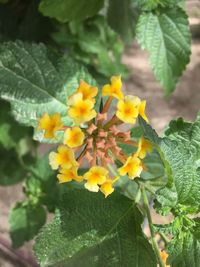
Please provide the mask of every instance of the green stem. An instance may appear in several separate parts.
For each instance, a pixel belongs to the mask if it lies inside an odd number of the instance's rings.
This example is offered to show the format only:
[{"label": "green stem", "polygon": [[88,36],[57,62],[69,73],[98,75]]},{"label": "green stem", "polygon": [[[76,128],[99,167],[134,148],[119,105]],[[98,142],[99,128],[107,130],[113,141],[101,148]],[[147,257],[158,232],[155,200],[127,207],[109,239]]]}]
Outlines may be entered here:
[{"label": "green stem", "polygon": [[157,259],[160,267],[165,267],[165,265],[160,255],[160,251],[158,247],[157,243],[155,239],[155,234],[154,232],[152,220],[150,211],[148,199],[146,193],[144,186],[142,188],[143,199],[144,201],[144,206],[146,213],[148,221],[150,231],[151,235],[151,239],[153,248],[156,254]]},{"label": "green stem", "polygon": [[166,235],[164,233],[160,232],[159,233],[159,234],[161,237],[165,244],[166,246],[170,241]]}]

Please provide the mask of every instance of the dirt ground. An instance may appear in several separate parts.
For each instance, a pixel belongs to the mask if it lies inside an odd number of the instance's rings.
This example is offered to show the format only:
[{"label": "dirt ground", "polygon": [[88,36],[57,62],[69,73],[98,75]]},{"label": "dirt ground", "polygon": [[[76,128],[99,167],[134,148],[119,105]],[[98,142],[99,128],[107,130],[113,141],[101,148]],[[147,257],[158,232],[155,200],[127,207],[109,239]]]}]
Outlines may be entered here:
[{"label": "dirt ground", "polygon": [[[125,84],[125,89],[126,93],[137,95],[143,99],[147,99],[147,113],[154,128],[160,133],[172,118],[181,117],[185,118],[187,120],[193,120],[200,109],[200,39],[193,39],[192,48],[191,61],[179,82],[177,88],[170,98],[165,98],[161,87],[155,79],[148,61],[148,54],[140,49],[136,43],[130,48],[126,52],[123,57],[123,62],[127,65],[130,70],[131,76]],[[21,185],[16,185],[11,188],[7,187],[0,187],[0,267],[32,267],[37,266],[32,258],[31,249],[31,243],[27,244],[23,249],[16,251],[10,250],[10,245],[8,221],[8,215],[10,207],[18,200],[21,200],[23,196],[21,192]],[[191,15],[191,19],[190,20],[192,25],[200,25],[200,1],[190,0],[187,5],[188,10]],[[166,219],[154,216],[154,220],[158,223],[162,221],[166,223]],[[29,263],[26,260],[28,259]]]}]

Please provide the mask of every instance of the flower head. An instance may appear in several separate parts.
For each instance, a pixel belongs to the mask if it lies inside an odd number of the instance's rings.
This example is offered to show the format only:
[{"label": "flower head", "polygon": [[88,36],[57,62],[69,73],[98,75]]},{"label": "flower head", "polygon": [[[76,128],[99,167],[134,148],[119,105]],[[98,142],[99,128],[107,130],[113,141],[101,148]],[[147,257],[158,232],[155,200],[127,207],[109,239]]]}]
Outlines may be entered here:
[{"label": "flower head", "polygon": [[123,99],[124,97],[122,91],[121,93],[122,84],[121,80],[121,76],[120,75],[118,76],[112,76],[111,79],[111,84],[107,84],[103,86],[102,91],[102,96],[110,96],[114,97],[118,99]]},{"label": "flower head", "polygon": [[138,118],[139,111],[139,107],[141,102],[139,98],[135,96],[127,95],[124,100],[122,100],[118,101],[117,108],[116,116],[122,121],[126,123],[129,123],[134,124],[136,121],[137,116]]},{"label": "flower head", "polygon": [[82,93],[83,97],[83,100],[87,100],[88,99],[93,101],[94,103],[95,101],[95,96],[96,96],[98,92],[98,88],[93,86],[92,86],[84,81],[82,80],[80,80],[80,83],[78,88],[77,89],[76,93]]},{"label": "flower head", "polygon": [[166,265],[167,259],[169,255],[167,255],[169,254],[165,252],[167,251],[162,250],[164,251],[160,251],[160,255],[162,259],[165,264],[165,267],[170,267],[170,265]]},{"label": "flower head", "polygon": [[59,181],[59,183],[63,183],[72,181],[73,180],[78,181],[76,182],[81,182],[83,181],[83,177],[82,176],[78,176],[77,171],[77,167],[73,167],[69,169],[61,169],[59,175],[58,173],[57,177]]},{"label": "flower head", "polygon": [[75,127],[71,128],[67,128],[64,134],[64,139],[63,143],[67,145],[68,147],[73,148],[81,146],[83,143],[85,135],[84,134],[82,130],[78,127]]},{"label": "flower head", "polygon": [[44,113],[44,115],[40,118],[38,126],[38,128],[45,131],[44,136],[45,138],[50,139],[54,138],[55,136],[55,132],[59,130],[62,126],[63,125],[61,121],[61,117],[59,113],[57,113],[50,115],[48,113]]},{"label": "flower head", "polygon": [[83,94],[82,93],[79,93],[72,95],[69,99],[68,103],[70,107],[68,111],[68,115],[76,122],[74,123],[80,124],[89,121],[95,117],[96,115],[96,111],[92,108],[94,108],[94,102],[88,99],[84,100],[83,98]]},{"label": "flower head", "polygon": [[[58,151],[49,153],[49,161],[52,169],[59,170],[57,177],[60,183],[73,181],[80,182],[84,181],[84,187],[90,191],[95,192],[101,191],[106,197],[113,193],[115,181],[121,176],[128,175],[130,179],[134,179],[135,177],[139,177],[143,169],[142,159],[146,156],[146,153],[151,151],[152,147],[150,143],[142,137],[138,143],[132,139],[130,130],[122,131],[120,125],[124,123],[135,123],[139,115],[148,122],[145,112],[146,101],[141,101],[138,97],[129,95],[124,97],[121,91],[122,85],[121,76],[112,76],[110,84],[105,85],[102,90],[102,96],[109,96],[106,100],[101,102],[100,112],[97,114],[94,108],[98,89],[81,80],[76,92],[69,97],[68,102],[68,116],[71,117],[78,126],[69,127],[69,125],[61,124],[60,114],[49,115],[45,113],[39,122],[39,128],[45,130],[45,138],[54,138],[56,131],[64,131],[63,144],[58,146]],[[123,144],[129,145],[137,148],[135,154],[129,156],[123,149]],[[118,99],[116,114],[110,114],[113,97]],[[83,176],[79,176],[78,169],[82,167],[88,169]],[[123,165],[118,171],[115,164],[116,160],[120,161]],[[116,175],[118,178],[111,178]]]},{"label": "flower head", "polygon": [[141,160],[138,157],[134,156],[130,156],[122,167],[118,169],[120,175],[124,176],[124,175],[128,174],[128,175],[130,179],[135,179],[133,178],[139,177],[143,169]]},{"label": "flower head", "polygon": [[69,168],[67,169],[74,167],[74,166],[78,166],[78,164],[75,159],[74,154],[74,152],[66,146],[62,145],[58,147],[58,153],[54,152],[51,152],[49,155],[49,161],[52,168],[53,169],[58,169],[59,167],[59,166],[63,168]]},{"label": "flower head", "polygon": [[141,137],[139,141],[138,148],[135,154],[141,159],[144,159],[145,158],[147,153],[152,151],[153,149],[153,147],[151,143],[143,137]]},{"label": "flower head", "polygon": [[85,183],[85,187],[90,191],[97,192],[99,191],[99,186],[97,185],[101,185],[106,181],[108,174],[108,170],[103,167],[97,166],[93,166],[89,171],[84,174],[84,179],[87,180],[87,183]]}]

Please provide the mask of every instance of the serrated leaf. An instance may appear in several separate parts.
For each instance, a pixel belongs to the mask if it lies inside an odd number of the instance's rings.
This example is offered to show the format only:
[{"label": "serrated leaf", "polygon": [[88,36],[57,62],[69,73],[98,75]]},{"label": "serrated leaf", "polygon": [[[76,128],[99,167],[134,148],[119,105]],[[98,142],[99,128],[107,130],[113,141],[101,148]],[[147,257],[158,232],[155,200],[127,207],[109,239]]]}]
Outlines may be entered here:
[{"label": "serrated leaf", "polygon": [[199,194],[200,188],[200,170],[199,166],[200,144],[199,134],[200,130],[200,117],[198,114],[196,121],[193,123],[185,122],[181,119],[171,122],[166,132],[167,136],[162,139],[160,148],[163,154],[163,156],[168,163],[170,167],[174,183],[178,196],[177,202],[181,204],[188,205],[199,205],[200,198]]},{"label": "serrated leaf", "polygon": [[160,141],[160,139],[158,135],[155,130],[151,127],[151,125],[146,122],[141,116],[139,116],[139,120],[138,120],[143,132],[145,138],[149,140],[152,143],[156,145],[159,145]]},{"label": "serrated leaf", "polygon": [[171,267],[199,267],[200,259],[200,244],[199,240],[195,239],[197,238],[189,232],[187,233],[181,233],[168,244],[167,248],[169,252],[169,256],[168,261]]},{"label": "serrated leaf", "polygon": [[39,230],[44,224],[46,220],[46,213],[43,207],[38,205],[36,206],[29,205],[31,204],[26,205],[21,202],[22,203],[17,203],[17,204],[11,211],[9,218],[10,227],[10,231],[13,247],[15,248],[19,247],[24,244],[25,241],[29,241],[30,240],[37,234]]},{"label": "serrated leaf", "polygon": [[104,1],[105,0],[64,0],[55,2],[54,0],[42,0],[40,4],[39,9],[43,14],[44,15],[52,18],[56,18],[58,21],[63,22],[71,21],[76,20],[83,20],[89,17],[91,17],[98,13],[99,10],[103,7]]},{"label": "serrated leaf", "polygon": [[189,61],[190,55],[190,42],[191,44],[190,36],[189,25],[187,16],[183,9],[178,7],[172,8],[164,9],[154,13],[151,12],[142,14],[139,19],[136,31],[138,41],[143,49],[147,49],[150,55],[150,61],[155,75],[157,79],[165,89],[165,94],[170,95],[173,91],[179,78],[184,70]]},{"label": "serrated leaf", "polygon": [[138,210],[131,200],[123,196],[115,193],[106,200],[102,195],[80,190],[74,190],[68,192],[64,197],[60,210],[55,219],[43,229],[36,239],[36,243],[34,247],[35,254],[39,262],[42,267],[59,265],[60,266],[74,266],[78,267],[85,266],[95,267],[100,266],[114,267],[123,266],[136,266],[140,267],[149,266],[153,267],[156,266],[155,256],[150,245],[144,236],[141,229],[142,217]]},{"label": "serrated leaf", "polygon": [[17,120],[28,125],[35,125],[38,119],[44,112],[53,113],[57,112],[61,113],[63,120],[70,125],[71,121],[67,115],[67,110],[66,101],[68,96],[72,94],[77,87],[81,78],[89,82],[93,82],[89,74],[87,74],[83,68],[71,59],[65,57],[61,58],[50,51],[42,44],[29,44],[18,41],[16,42],[9,42],[5,43],[0,46],[0,96],[11,103],[12,110]]}]

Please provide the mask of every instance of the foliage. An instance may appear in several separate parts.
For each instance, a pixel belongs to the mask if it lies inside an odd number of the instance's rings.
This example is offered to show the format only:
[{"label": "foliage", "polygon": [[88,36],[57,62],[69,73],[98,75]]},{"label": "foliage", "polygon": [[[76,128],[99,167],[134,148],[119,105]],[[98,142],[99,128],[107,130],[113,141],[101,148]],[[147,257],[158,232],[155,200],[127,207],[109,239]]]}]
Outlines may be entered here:
[{"label": "foliage", "polygon": [[[59,266],[115,266],[147,266],[149,263],[152,267],[156,266],[155,256],[147,240],[144,236],[141,229],[142,217],[139,211],[135,206],[132,201],[119,194],[115,194],[110,198],[105,200],[102,196],[92,194],[82,190],[73,190],[68,192],[64,195],[57,214],[53,221],[45,227],[37,238],[35,248],[35,252],[41,266],[53,266],[59,263]],[[78,209],[73,209],[75,205]]]},{"label": "foliage", "polygon": [[[121,91],[121,75],[127,78],[127,69],[121,62],[124,45],[132,42],[135,35],[141,47],[146,49],[150,56],[150,62],[156,77],[163,87],[166,95],[170,95],[175,88],[177,82],[189,61],[190,53],[190,35],[187,15],[180,0],[172,1],[147,0],[103,1],[75,1],[69,0],[59,1],[47,0],[35,1],[1,0],[0,5],[0,103],[1,107],[0,124],[0,145],[1,167],[0,186],[12,185],[23,181],[24,200],[17,203],[12,209],[9,217],[11,238],[15,249],[28,241],[35,238],[34,252],[41,267],[50,266],[155,266],[190,267],[198,267],[200,260],[200,222],[196,217],[200,210],[199,202],[200,178],[199,165],[200,147],[200,114],[194,122],[187,122],[181,119],[171,121],[163,136],[159,136],[149,123],[144,111],[146,102],[137,98],[130,98],[132,111],[131,124],[139,117],[138,125],[132,128],[121,138],[116,128],[109,129],[127,120],[125,109],[128,104]],[[97,121],[97,128],[103,127],[103,134],[108,133],[111,141],[118,141],[110,146],[118,150],[109,154],[118,168],[114,169],[112,163],[105,164],[115,179],[111,180],[114,184],[108,194],[100,188],[107,198],[98,193],[93,193],[83,190],[86,173],[91,172],[84,166],[78,170],[78,178],[83,177],[80,183],[73,181],[66,184],[58,184],[55,173],[49,166],[49,153],[55,157],[55,153],[50,150],[43,155],[34,140],[48,144],[62,143],[67,128],[76,125],[68,111],[73,108],[72,99],[75,94],[84,94],[77,91],[82,82],[83,90],[89,89],[93,97],[86,96],[87,105],[92,107],[93,121],[79,125],[85,133],[95,125],[95,115],[106,113],[113,97],[117,98],[117,113],[104,125]],[[154,206],[157,212],[163,215],[172,214],[173,220],[168,225],[157,225],[152,223],[147,195],[150,203],[154,199]],[[131,178],[129,173],[119,178],[120,169],[130,162],[123,160],[136,157],[139,162],[140,173]],[[61,128],[57,131],[53,140],[44,136],[45,126],[51,132],[54,126],[50,120],[54,113],[61,114]],[[155,237],[156,231],[165,241],[169,256],[166,263],[162,260]],[[151,235],[149,240],[142,230],[142,225],[147,217]],[[45,226],[48,212],[55,213],[54,219]],[[44,128],[38,126],[38,121],[42,117],[45,122]],[[99,139],[98,130],[92,128],[94,138]],[[106,84],[94,97],[95,87],[101,88]],[[111,84],[107,84],[107,78],[113,75]],[[44,119],[45,113],[50,115],[48,123]],[[87,135],[83,142],[86,148],[88,144]],[[123,105],[124,113],[118,107]],[[100,150],[103,144],[99,142]],[[108,97],[104,102],[103,98]]]}]

